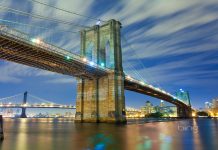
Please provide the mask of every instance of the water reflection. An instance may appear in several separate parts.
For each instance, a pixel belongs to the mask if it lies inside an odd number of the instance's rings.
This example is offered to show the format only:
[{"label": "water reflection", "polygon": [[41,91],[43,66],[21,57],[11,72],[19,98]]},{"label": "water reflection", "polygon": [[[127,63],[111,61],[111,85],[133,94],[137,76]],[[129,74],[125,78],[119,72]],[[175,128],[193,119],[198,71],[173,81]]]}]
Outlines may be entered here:
[{"label": "water reflection", "polygon": [[51,150],[61,150],[59,149],[68,150],[108,150],[148,150],[152,149],[171,150],[178,149],[176,150],[185,149],[216,149],[218,146],[217,142],[218,134],[217,119],[194,119],[165,122],[156,122],[139,124],[131,123],[127,125],[99,124],[75,124],[72,119],[5,119],[4,125],[5,139],[1,144],[0,150],[38,150],[42,149]]},{"label": "water reflection", "polygon": [[17,134],[16,138],[14,142],[15,142],[15,146],[16,148],[21,150],[23,149],[27,149],[27,134],[26,136],[27,132],[27,128],[28,130],[27,124],[27,120],[25,119],[20,119],[20,123],[16,124],[16,130]]}]

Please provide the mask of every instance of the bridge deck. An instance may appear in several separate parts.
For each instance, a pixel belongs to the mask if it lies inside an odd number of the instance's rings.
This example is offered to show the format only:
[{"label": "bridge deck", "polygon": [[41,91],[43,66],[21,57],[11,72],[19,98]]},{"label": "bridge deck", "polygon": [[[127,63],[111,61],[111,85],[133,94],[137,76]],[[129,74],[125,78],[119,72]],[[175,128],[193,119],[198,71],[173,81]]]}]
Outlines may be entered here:
[{"label": "bridge deck", "polygon": [[[100,67],[95,64],[93,65],[89,65],[88,62],[84,62],[82,57],[74,54],[70,52],[54,46],[43,42],[37,43],[31,42],[31,38],[30,38],[25,34],[15,30],[13,30],[5,26],[0,25],[0,59],[2,59],[22,64],[42,69],[63,74],[83,78],[97,78],[103,76],[107,74],[108,70],[105,68]],[[65,57],[69,57],[68,59]]]},{"label": "bridge deck", "polygon": [[138,83],[138,81],[134,81],[136,80],[126,78],[125,81],[125,89],[128,90],[143,94],[151,96],[156,98],[161,99],[176,105],[176,106],[187,107],[191,107],[187,105],[180,100],[175,97],[174,98],[171,94],[164,92],[160,89],[155,88],[149,85],[145,84]]},{"label": "bridge deck", "polygon": [[[89,79],[98,78],[107,74],[114,71],[109,69],[99,66],[95,64],[90,65],[88,61],[83,61],[83,58],[70,52],[46,43],[42,41],[36,42],[34,43],[29,36],[25,34],[15,30],[11,29],[4,25],[0,25],[0,59],[2,59],[22,64],[42,69],[63,74],[81,78],[87,78]],[[152,96],[153,97],[161,99],[182,107],[190,107],[178,99],[177,99],[168,93],[148,85],[143,85],[139,83],[134,80],[132,80],[125,78],[125,89]],[[70,57],[67,60],[66,56]]]},{"label": "bridge deck", "polygon": [[53,108],[62,109],[76,109],[76,107],[56,107],[42,106],[25,106],[27,107],[21,106],[0,106],[0,108],[50,108],[55,109]]}]

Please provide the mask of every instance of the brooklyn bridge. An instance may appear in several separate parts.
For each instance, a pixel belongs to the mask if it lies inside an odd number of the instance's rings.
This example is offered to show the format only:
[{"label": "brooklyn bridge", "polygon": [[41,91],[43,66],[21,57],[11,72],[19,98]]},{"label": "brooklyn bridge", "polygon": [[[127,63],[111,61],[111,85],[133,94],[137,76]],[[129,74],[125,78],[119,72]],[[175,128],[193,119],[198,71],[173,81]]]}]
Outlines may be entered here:
[{"label": "brooklyn bridge", "polygon": [[76,110],[76,114],[75,118],[76,122],[126,122],[125,111],[125,99],[124,94],[125,90],[128,90],[147,95],[163,100],[176,105],[177,109],[178,117],[190,117],[192,110],[190,104],[185,103],[184,100],[180,99],[164,90],[156,87],[141,80],[138,80],[125,73],[123,69],[122,58],[121,35],[121,30],[122,26],[120,22],[113,19],[97,25],[90,28],[81,30],[80,33],[80,55],[68,51],[57,46],[51,44],[41,39],[32,37],[29,35],[2,23],[0,26],[0,59],[17,63],[41,69],[74,77],[77,79],[77,89]]}]

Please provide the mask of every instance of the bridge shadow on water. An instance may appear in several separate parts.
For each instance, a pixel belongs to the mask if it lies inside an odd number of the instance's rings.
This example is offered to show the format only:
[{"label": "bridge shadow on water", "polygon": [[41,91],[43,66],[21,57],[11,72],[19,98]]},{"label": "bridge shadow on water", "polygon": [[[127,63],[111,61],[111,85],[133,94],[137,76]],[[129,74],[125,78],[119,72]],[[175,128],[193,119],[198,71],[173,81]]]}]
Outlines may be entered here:
[{"label": "bridge shadow on water", "polygon": [[146,121],[140,120],[131,120],[125,125],[106,124],[78,123],[74,123],[74,119],[61,119],[44,118],[42,119],[4,119],[4,128],[5,140],[0,145],[0,150],[69,150],[139,150],[160,149],[164,150],[197,149],[203,149],[212,150],[218,148],[217,138],[218,140],[218,119],[191,119],[162,122],[157,122],[143,123]]}]

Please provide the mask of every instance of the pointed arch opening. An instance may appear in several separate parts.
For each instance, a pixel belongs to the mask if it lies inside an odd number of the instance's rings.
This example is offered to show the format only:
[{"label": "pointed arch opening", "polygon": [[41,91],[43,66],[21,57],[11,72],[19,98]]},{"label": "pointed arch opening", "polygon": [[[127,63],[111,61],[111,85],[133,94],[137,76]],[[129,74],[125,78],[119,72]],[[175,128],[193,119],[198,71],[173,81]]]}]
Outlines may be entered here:
[{"label": "pointed arch opening", "polygon": [[94,43],[92,42],[88,42],[86,50],[86,56],[88,60],[92,61],[92,60],[94,57]]},{"label": "pointed arch opening", "polygon": [[111,63],[110,62],[110,53],[111,55],[110,51],[111,51],[109,39],[106,43],[105,48],[105,61],[106,65],[105,66],[109,68],[110,68]]}]

